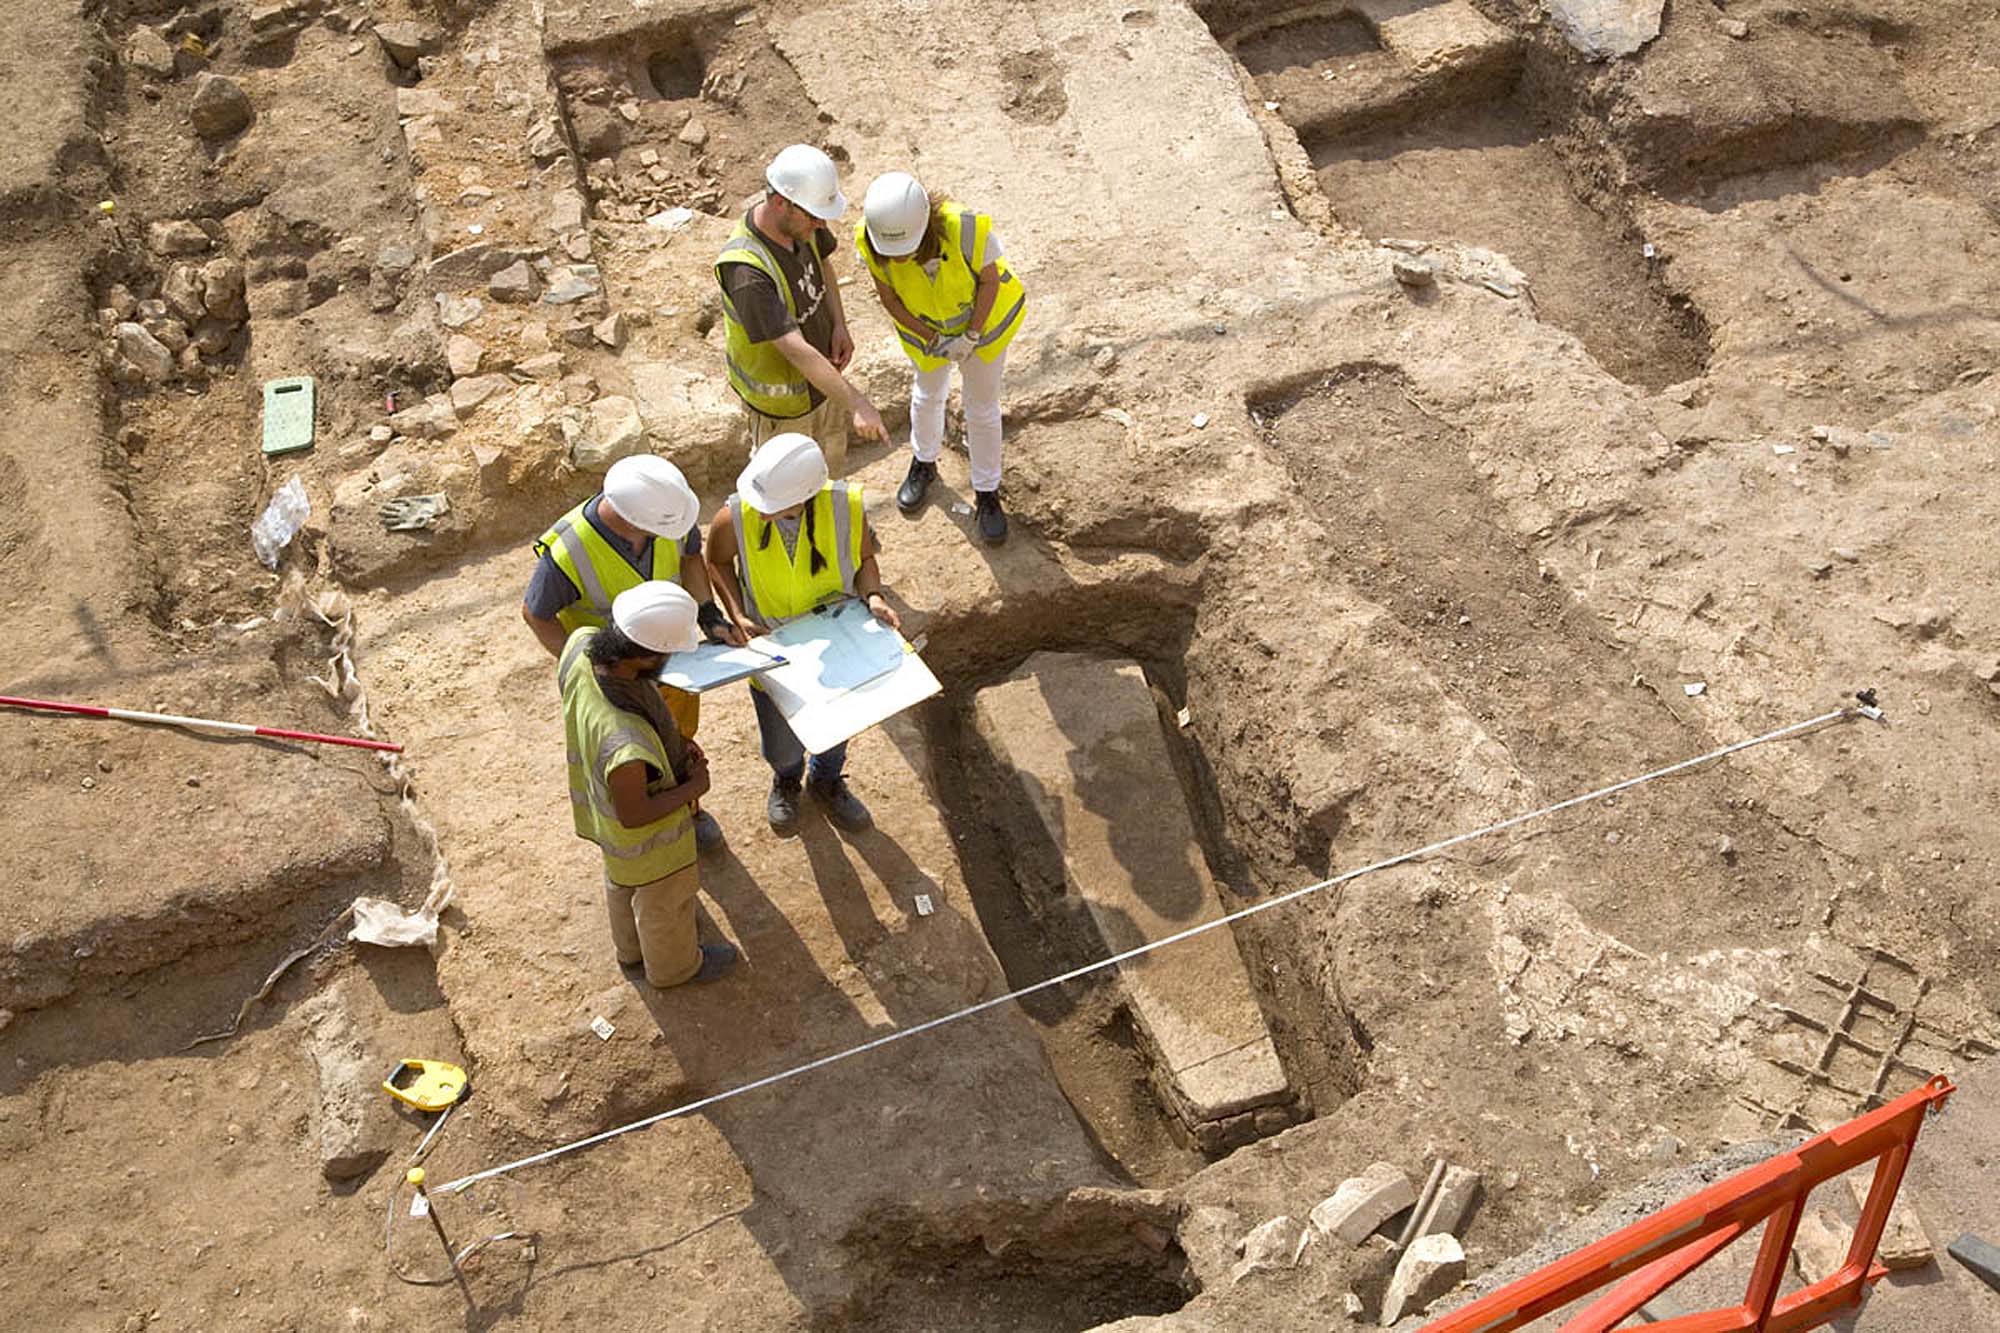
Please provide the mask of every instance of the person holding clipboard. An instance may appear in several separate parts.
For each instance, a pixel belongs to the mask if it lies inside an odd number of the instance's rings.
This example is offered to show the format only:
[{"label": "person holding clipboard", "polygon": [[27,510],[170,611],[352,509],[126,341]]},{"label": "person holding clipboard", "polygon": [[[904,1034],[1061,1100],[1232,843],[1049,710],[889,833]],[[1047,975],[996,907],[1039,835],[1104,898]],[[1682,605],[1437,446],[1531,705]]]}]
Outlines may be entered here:
[{"label": "person holding clipboard", "polygon": [[[736,488],[711,522],[704,551],[714,590],[733,624],[723,635],[739,644],[842,595],[861,597],[877,620],[898,631],[901,621],[884,596],[877,558],[879,543],[865,516],[860,483],[831,480],[820,446],[808,435],[785,432],[759,445],[739,477]],[[873,823],[866,805],[849,789],[844,776],[846,742],[810,757],[767,692],[753,679],[752,692],[763,756],[774,772],[766,813],[773,831],[784,838],[796,834],[802,789],[824,808],[829,820],[843,832],[858,832]]]}]

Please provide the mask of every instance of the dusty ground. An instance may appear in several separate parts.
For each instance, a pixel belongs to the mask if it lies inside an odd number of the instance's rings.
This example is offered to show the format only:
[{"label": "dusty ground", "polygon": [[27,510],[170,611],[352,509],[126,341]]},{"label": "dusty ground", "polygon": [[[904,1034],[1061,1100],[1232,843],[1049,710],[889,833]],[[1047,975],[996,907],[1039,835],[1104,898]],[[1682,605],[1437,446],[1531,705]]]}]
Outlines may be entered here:
[{"label": "dusty ground", "polygon": [[[19,1218],[0,1238],[0,1323],[89,1328],[598,1326],[1081,1329],[1130,1317],[1193,1329],[1341,1322],[1353,1258],[1316,1246],[1301,1269],[1229,1280],[1235,1241],[1381,1158],[1417,1173],[1439,1153],[1484,1172],[1488,1197],[1464,1237],[1475,1277],[1603,1201],[1721,1146],[1822,1127],[2000,1045],[1993,738],[2000,715],[2000,594],[1991,571],[2000,432],[2000,16],[1983,0],[1679,2],[1637,55],[1588,62],[1527,2],[1012,6],[483,0],[444,5],[136,1],[26,8],[0,68],[0,420],[0,690],[384,735],[408,747],[395,770],[362,755],[7,714],[0,872],[0,1181]],[[724,693],[703,716],[729,848],[704,863],[707,918],[749,957],[738,977],[695,994],[635,987],[610,958],[592,852],[567,832],[551,666],[516,618],[533,534],[595,485],[569,451],[625,411],[719,503],[743,453],[721,366],[709,259],[770,150],[799,137],[827,146],[856,199],[875,172],[904,166],[995,214],[1033,302],[1008,375],[1008,547],[970,544],[961,461],[915,520],[894,511],[900,448],[857,450],[892,589],[947,693],[857,743],[852,768],[877,830],[770,838],[748,700]],[[738,1084],[1071,967],[1095,949],[1079,918],[1011,897],[966,738],[973,694],[1042,649],[1137,659],[1155,689],[1212,868],[1235,906],[1880,692],[1890,725],[1845,724],[1252,918],[1236,936],[1310,1122],[1211,1162],[1175,1138],[1151,1093],[1115,978],[1084,982],[441,1202],[455,1240],[515,1229],[470,1266],[470,1295],[396,1280],[437,1274],[435,1243],[406,1217],[383,1255],[385,1201],[425,1126],[366,1087],[402,1054],[464,1060],[477,1090],[431,1154],[449,1178]],[[231,1040],[193,1046],[360,893],[415,903],[441,871],[456,888],[436,953],[328,943],[289,971]],[[318,378],[317,448],[270,462],[256,452],[261,382],[303,372]],[[906,415],[906,371],[864,283],[847,289],[863,380],[894,421]],[[256,564],[246,528],[294,474],[315,512],[275,572]],[[1976,1325],[1950,1272],[1906,1307],[1885,1287],[1853,1326]],[[204,139],[191,118],[204,74],[239,84],[252,118]],[[1973,1222],[1944,1175],[1914,1173],[1916,1204],[1940,1242]],[[385,533],[382,500],[443,491],[453,508],[430,533]],[[108,351],[126,319],[157,337],[172,363],[150,377]],[[1851,1026],[1886,1062],[1826,1033],[1856,981],[1888,1000]],[[488,285],[518,261],[533,271],[523,302]],[[344,1181],[321,1175],[336,1140],[360,1154]],[[1984,1076],[1950,1115],[1993,1116]],[[352,599],[343,635],[309,608]]]}]

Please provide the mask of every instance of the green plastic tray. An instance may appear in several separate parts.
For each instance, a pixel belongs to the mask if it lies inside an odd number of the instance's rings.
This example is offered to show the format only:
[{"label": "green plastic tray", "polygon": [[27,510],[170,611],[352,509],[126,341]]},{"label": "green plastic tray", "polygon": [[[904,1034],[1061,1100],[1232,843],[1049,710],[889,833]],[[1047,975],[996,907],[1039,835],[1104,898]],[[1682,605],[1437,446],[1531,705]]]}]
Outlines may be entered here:
[{"label": "green plastic tray", "polygon": [[263,426],[262,453],[268,456],[285,454],[311,448],[314,436],[314,379],[308,375],[270,380],[263,385]]}]

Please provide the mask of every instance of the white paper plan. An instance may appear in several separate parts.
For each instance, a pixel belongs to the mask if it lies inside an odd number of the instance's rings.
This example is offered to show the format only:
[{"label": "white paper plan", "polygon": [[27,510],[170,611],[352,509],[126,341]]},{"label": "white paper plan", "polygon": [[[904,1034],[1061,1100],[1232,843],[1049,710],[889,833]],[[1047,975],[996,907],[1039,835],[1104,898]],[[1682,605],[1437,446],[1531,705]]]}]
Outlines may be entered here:
[{"label": "white paper plan", "polygon": [[863,601],[848,599],[792,620],[769,634],[752,640],[750,646],[783,659],[783,664],[761,673],[766,684],[778,686],[805,705],[839,696],[899,667],[907,649],[901,635],[874,617]]}]

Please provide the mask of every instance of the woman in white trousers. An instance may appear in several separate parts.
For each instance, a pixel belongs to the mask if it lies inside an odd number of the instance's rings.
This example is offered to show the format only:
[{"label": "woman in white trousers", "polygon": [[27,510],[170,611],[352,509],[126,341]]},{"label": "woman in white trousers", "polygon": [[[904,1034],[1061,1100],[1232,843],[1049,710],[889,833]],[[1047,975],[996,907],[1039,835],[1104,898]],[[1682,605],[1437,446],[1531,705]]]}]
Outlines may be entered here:
[{"label": "woman in white trousers", "polygon": [[1002,426],[1000,395],[1007,346],[1021,325],[1026,294],[1007,263],[989,218],[941,194],[933,197],[908,173],[891,172],[877,178],[869,187],[854,241],[914,370],[911,404],[913,461],[896,497],[905,514],[919,509],[936,474],[953,365],[959,367],[978,530],[989,545],[1004,542],[1008,526],[1000,501]]}]

